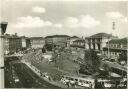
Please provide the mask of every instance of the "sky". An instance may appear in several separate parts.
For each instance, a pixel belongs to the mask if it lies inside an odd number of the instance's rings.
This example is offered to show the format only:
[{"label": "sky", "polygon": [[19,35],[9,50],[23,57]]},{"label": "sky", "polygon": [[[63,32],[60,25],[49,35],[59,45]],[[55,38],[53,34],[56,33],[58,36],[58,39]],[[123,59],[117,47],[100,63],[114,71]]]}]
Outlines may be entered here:
[{"label": "sky", "polygon": [[[2,16],[1,16],[3,21],[7,21],[8,23],[7,31],[6,32],[10,34],[18,33],[19,35],[32,36],[41,36],[54,35],[58,34],[74,36],[74,35],[82,37],[90,36],[91,35],[102,32],[118,35],[120,37],[124,37],[128,36],[128,1],[69,1],[59,0],[53,1],[47,0],[49,1],[39,0],[3,0],[2,5]],[[112,30],[112,24],[113,20],[115,23],[115,30]]]}]

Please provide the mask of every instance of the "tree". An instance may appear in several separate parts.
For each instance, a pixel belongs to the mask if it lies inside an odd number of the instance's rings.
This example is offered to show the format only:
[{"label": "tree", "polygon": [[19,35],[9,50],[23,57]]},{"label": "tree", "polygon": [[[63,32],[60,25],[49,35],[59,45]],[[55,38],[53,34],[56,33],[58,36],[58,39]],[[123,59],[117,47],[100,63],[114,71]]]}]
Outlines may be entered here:
[{"label": "tree", "polygon": [[96,52],[93,50],[89,50],[85,51],[84,61],[83,65],[80,66],[80,71],[83,72],[81,71],[86,72],[87,72],[92,74],[98,71],[99,69],[100,64],[100,60],[98,56],[97,57],[97,52]]},{"label": "tree", "polygon": [[110,70],[111,72],[111,68],[106,64],[104,64],[103,67],[104,70],[100,71],[100,78],[101,76],[107,78],[109,75]]},{"label": "tree", "polygon": [[88,75],[92,74],[92,68],[91,70],[90,65],[86,64],[82,64],[81,63],[79,72],[84,74]]},{"label": "tree", "polygon": [[47,51],[52,51],[53,47],[53,45],[51,44],[47,44],[43,47],[45,47]]},{"label": "tree", "polygon": [[46,50],[44,46],[42,49],[42,53],[46,53]]},{"label": "tree", "polygon": [[120,56],[119,54],[119,59],[118,60],[119,62],[123,61],[127,62],[127,52],[121,52]]},{"label": "tree", "polygon": [[59,49],[55,50],[54,54],[53,52],[52,60],[55,64],[55,67],[59,68],[58,69],[66,71],[71,73],[74,74],[74,73],[79,74],[79,69],[80,69],[78,64],[75,63],[71,61],[72,57],[71,54],[68,53],[67,50],[62,47],[63,48],[57,48]]}]

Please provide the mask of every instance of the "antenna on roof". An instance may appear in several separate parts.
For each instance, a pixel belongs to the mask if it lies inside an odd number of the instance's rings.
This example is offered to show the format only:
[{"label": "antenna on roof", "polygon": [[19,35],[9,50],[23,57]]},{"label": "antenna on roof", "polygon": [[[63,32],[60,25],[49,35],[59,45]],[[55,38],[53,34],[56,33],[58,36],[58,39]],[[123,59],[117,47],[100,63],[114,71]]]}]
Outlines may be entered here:
[{"label": "antenna on roof", "polygon": [[117,30],[116,27],[116,22],[114,20],[112,23],[112,35],[116,37],[118,37],[117,31],[115,30]]},{"label": "antenna on roof", "polygon": [[113,25],[112,29],[115,30],[115,21],[111,22],[113,23]]}]

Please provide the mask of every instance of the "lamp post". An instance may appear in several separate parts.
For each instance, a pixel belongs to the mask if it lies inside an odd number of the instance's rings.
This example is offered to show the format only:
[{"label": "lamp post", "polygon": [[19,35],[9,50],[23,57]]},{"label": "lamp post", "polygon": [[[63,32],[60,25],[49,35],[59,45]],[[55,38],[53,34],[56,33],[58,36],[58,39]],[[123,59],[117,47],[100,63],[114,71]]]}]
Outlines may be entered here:
[{"label": "lamp post", "polygon": [[[116,22],[114,20],[112,23],[112,29],[114,32],[110,34],[113,36],[115,35],[116,36],[118,35],[115,33],[116,27],[115,28]],[[111,56],[110,51],[110,45],[109,40],[110,42],[110,37],[108,37],[108,58],[112,57]]]},{"label": "lamp post", "polygon": [[109,49],[110,46],[109,41],[110,41],[108,36],[108,58],[110,58],[110,47]]},{"label": "lamp post", "polygon": [[[126,38],[127,40],[127,45],[126,43],[127,47],[126,53],[127,57],[127,63],[126,63],[128,67],[128,35]],[[125,22],[128,22],[128,14],[126,18],[125,17]],[[128,68],[127,69],[127,75],[126,75],[128,79]],[[127,4],[127,6],[128,6],[128,5]],[[127,82],[127,84],[128,84],[128,83]],[[128,89],[128,86],[127,87]]]},{"label": "lamp post", "polygon": [[0,89],[4,89],[4,34],[6,30],[7,24],[7,22],[1,22],[0,25]]}]

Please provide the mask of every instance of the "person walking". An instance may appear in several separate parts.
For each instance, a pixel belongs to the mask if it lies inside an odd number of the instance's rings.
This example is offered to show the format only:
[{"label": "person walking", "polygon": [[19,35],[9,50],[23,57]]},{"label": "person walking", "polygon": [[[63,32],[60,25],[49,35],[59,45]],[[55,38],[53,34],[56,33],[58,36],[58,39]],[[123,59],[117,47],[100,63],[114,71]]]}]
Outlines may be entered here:
[{"label": "person walking", "polygon": [[68,87],[68,89],[70,88],[70,83],[68,82],[66,82],[66,84]]}]

